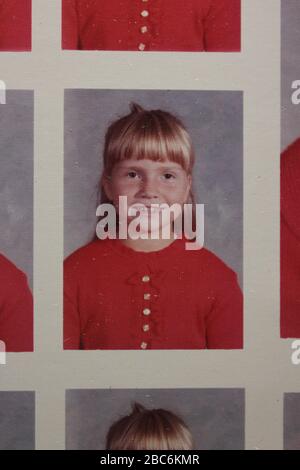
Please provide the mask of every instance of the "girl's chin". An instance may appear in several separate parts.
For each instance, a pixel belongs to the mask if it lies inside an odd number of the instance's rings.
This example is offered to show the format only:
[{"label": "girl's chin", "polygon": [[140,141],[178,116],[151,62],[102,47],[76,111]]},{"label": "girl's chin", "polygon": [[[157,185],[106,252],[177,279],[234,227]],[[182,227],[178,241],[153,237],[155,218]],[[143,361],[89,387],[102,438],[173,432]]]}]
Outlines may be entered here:
[{"label": "girl's chin", "polygon": [[134,217],[145,217],[150,216],[153,214],[158,214],[162,212],[162,209],[157,207],[146,208],[140,207],[142,208],[134,208],[137,212],[136,216]]},{"label": "girl's chin", "polygon": [[167,226],[158,225],[156,226],[146,226],[145,224],[144,228],[141,224],[141,226],[138,226],[136,230],[132,230],[129,225],[129,232],[128,230],[129,236],[134,233],[134,236],[137,232],[140,236],[144,236],[146,237],[144,238],[156,240],[154,239],[164,238],[163,234],[166,233],[165,239],[170,237],[167,235],[172,233],[171,227]]}]

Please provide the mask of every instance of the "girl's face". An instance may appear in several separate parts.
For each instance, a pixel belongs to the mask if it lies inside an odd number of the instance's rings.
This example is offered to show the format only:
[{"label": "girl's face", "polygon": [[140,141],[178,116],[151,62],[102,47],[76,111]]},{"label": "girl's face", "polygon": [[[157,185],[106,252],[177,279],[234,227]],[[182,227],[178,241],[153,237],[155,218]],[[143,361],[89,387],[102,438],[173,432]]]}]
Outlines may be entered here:
[{"label": "girl's face", "polygon": [[103,178],[103,185],[107,196],[113,203],[116,208],[118,208],[119,196],[127,196],[127,202],[128,208],[134,204],[142,204],[148,207],[152,204],[166,204],[170,206],[176,203],[182,205],[187,202],[191,187],[191,176],[177,163],[171,161],[159,162],[146,159],[141,160],[129,159],[117,163],[114,167],[110,178],[106,177]]}]

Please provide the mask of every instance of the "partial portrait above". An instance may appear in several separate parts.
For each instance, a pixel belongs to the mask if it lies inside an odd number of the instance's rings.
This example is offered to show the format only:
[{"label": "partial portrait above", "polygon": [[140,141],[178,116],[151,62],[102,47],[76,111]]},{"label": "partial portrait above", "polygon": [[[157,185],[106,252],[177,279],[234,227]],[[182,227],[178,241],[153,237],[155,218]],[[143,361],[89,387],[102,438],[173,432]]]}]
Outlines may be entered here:
[{"label": "partial portrait above", "polygon": [[150,51],[181,51],[194,52],[198,51],[223,52],[239,52],[241,48],[241,0],[110,0],[62,0],[62,49],[81,50]]},{"label": "partial portrait above", "polygon": [[32,46],[31,41],[32,2],[31,0],[0,0],[0,51],[9,51],[14,52],[31,51]]}]

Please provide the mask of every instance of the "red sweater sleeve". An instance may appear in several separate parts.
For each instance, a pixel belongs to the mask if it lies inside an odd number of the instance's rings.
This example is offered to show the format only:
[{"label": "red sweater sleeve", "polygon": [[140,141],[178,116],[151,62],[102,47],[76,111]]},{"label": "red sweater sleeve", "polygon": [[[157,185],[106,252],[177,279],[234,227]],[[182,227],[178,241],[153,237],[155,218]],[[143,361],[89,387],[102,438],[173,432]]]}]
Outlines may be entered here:
[{"label": "red sweater sleeve", "polygon": [[212,0],[210,7],[204,21],[205,50],[210,52],[227,51],[237,52],[241,50],[241,4],[240,0]]},{"label": "red sweater sleeve", "polygon": [[75,50],[79,48],[79,36],[78,13],[78,8],[76,0],[62,0],[62,49]]},{"label": "red sweater sleeve", "polygon": [[243,298],[241,290],[238,283],[236,274],[227,267],[228,271],[219,276],[215,279],[218,290],[214,296],[215,298],[212,310],[209,312],[206,323],[207,345],[208,349],[243,349]]},{"label": "red sweater sleeve", "polygon": [[5,51],[31,51],[31,0],[2,0],[0,3],[0,50]]},{"label": "red sweater sleeve", "polygon": [[33,351],[33,304],[32,295],[27,282],[26,276],[10,262],[1,256],[0,259],[0,281],[1,285],[0,294],[0,339],[5,342],[7,352],[24,352]]},{"label": "red sweater sleeve", "polygon": [[76,277],[76,263],[74,263],[72,255],[64,262],[64,349],[80,349],[80,318],[77,299],[78,299],[78,291]]}]

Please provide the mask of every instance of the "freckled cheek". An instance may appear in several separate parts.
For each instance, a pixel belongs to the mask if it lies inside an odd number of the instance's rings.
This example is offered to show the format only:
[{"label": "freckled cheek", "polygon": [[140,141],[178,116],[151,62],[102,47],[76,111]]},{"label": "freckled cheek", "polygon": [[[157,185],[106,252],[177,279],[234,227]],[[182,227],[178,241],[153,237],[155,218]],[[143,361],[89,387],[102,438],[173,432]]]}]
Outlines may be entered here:
[{"label": "freckled cheek", "polygon": [[138,183],[134,182],[122,182],[124,183],[119,183],[115,185],[113,189],[114,195],[114,199],[118,199],[119,196],[126,196],[129,198],[133,196],[136,192],[138,188]]},{"label": "freckled cheek", "polygon": [[183,185],[179,185],[173,184],[175,185],[170,185],[167,191],[165,191],[165,195],[167,200],[170,205],[176,203],[184,203],[186,199],[186,187],[183,187]]}]

